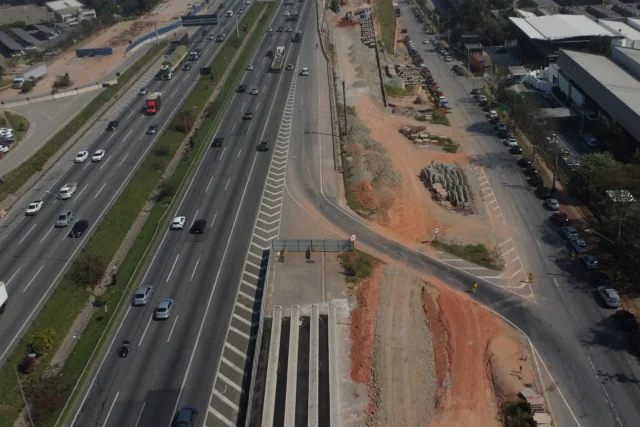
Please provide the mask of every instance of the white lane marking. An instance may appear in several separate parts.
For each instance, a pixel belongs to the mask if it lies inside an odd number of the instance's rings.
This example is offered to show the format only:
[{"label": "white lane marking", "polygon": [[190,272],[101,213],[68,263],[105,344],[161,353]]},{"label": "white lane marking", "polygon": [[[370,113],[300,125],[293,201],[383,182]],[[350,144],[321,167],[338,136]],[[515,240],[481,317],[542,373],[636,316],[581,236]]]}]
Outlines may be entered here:
[{"label": "white lane marking", "polygon": [[105,160],[107,161],[103,162],[99,169],[100,170],[108,163],[112,156],[110,156]]},{"label": "white lane marking", "polygon": [[166,280],[167,283],[169,281],[176,264],[179,258],[179,254],[178,254],[175,259],[171,269]]},{"label": "white lane marking", "polygon": [[193,217],[192,222],[190,226],[190,228],[194,226],[193,225],[197,217],[199,210],[196,210],[196,212]]},{"label": "white lane marking", "polygon": [[85,169],[91,165],[91,162],[90,161],[86,163],[82,169],[84,170]]},{"label": "white lane marking", "polygon": [[241,108],[241,112],[244,112],[246,102],[244,103],[243,103]]},{"label": "white lane marking", "polygon": [[208,184],[205,190],[205,193],[209,191],[208,190],[212,182],[213,176],[211,176]]},{"label": "white lane marking", "polygon": [[43,244],[41,243],[46,239],[49,234],[54,228],[55,227],[51,227],[50,229],[40,241],[39,244]]},{"label": "white lane marking", "polygon": [[23,294],[27,290],[37,277],[41,271],[43,269],[44,265],[41,265],[41,266],[33,277],[28,283],[24,289],[23,290]]},{"label": "white lane marking", "polygon": [[122,142],[123,142],[128,138],[131,133],[132,133],[133,129],[131,129],[124,138]]},{"label": "white lane marking", "polygon": [[226,150],[226,147],[224,147],[222,152],[220,156],[220,159],[218,160],[222,161],[222,159]]},{"label": "white lane marking", "polygon": [[211,223],[211,227],[213,227],[213,225],[215,222],[217,217],[218,211],[216,211],[216,212],[213,219]]},{"label": "white lane marking", "polygon": [[234,134],[233,133],[237,124],[237,122],[235,122],[230,133],[230,134]]},{"label": "white lane marking", "polygon": [[225,191],[226,191],[230,182],[230,178],[228,178],[228,180],[225,186]]},{"label": "white lane marking", "polygon": [[178,319],[179,315],[176,315],[175,319],[171,328],[167,341],[168,344],[169,342],[171,337]]},{"label": "white lane marking", "polygon": [[72,163],[60,176],[54,183],[47,191],[51,191],[52,189],[58,185],[58,183],[66,174],[73,166],[74,168],[74,163]]},{"label": "white lane marking", "polygon": [[102,425],[105,426],[106,426],[111,413],[115,404],[117,400],[119,395],[119,391],[118,391],[110,407],[108,412]]},{"label": "white lane marking", "polygon": [[140,347],[147,332],[148,328],[150,324],[153,319],[153,315],[149,317],[149,319],[147,325],[146,325],[142,335],[138,344],[138,347]]},{"label": "white lane marking", "polygon": [[19,246],[25,238],[30,234],[32,230],[36,227],[37,223],[31,227],[18,243]]},{"label": "white lane marking", "polygon": [[239,151],[237,157],[238,159],[240,157],[242,150],[243,149],[239,149]]},{"label": "white lane marking", "polygon": [[112,139],[115,134],[115,130],[114,133],[110,134],[112,135],[107,139],[107,143],[108,142]]},{"label": "white lane marking", "polygon": [[192,281],[196,271],[197,270],[200,259],[200,255],[197,260],[196,265],[194,267],[192,274],[190,278],[190,282]]},{"label": "white lane marking", "polygon": [[107,184],[108,183],[105,183],[96,194],[94,197],[94,200],[98,197],[104,188]]},{"label": "white lane marking", "polygon": [[7,288],[8,289],[9,284],[12,280],[17,274],[21,269],[21,267],[19,267],[9,279],[6,283],[5,281],[5,285]]},{"label": "white lane marking", "polygon": [[138,427],[138,425],[140,421],[142,415],[145,407],[146,405],[146,400],[143,404],[138,417],[136,423],[134,427]]},{"label": "white lane marking", "polygon": [[258,110],[260,102],[259,104],[259,101],[255,108],[256,112]]},{"label": "white lane marking", "polygon": [[87,188],[88,186],[88,184],[86,184],[83,188],[78,194],[75,198],[75,200],[77,200]]},{"label": "white lane marking", "polygon": [[119,166],[123,166],[122,165],[125,161],[129,155],[129,154],[128,152],[119,164]]},{"label": "white lane marking", "polygon": [[125,119],[126,120],[128,120],[134,112],[133,110],[132,110]]}]

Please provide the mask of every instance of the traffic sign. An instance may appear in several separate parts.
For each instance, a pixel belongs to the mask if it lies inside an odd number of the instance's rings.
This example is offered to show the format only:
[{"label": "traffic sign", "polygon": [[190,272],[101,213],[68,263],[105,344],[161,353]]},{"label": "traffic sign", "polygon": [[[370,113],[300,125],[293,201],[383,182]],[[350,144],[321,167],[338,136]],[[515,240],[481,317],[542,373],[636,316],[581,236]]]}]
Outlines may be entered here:
[{"label": "traffic sign", "polygon": [[440,232],[440,228],[439,227],[435,227],[433,231],[434,234],[438,234]]},{"label": "traffic sign", "polygon": [[353,233],[350,237],[350,241],[353,242],[357,241],[356,240],[356,235],[354,234]]}]

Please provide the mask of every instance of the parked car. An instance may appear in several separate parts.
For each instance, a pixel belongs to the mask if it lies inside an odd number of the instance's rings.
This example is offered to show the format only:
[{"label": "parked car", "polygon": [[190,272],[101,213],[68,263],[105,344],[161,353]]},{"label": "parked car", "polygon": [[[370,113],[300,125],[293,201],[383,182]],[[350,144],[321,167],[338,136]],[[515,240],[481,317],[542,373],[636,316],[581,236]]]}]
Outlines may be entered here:
[{"label": "parked car", "polygon": [[584,266],[589,270],[594,270],[599,268],[599,263],[596,257],[592,255],[586,254],[581,257],[581,261]]},{"label": "parked car", "polygon": [[[600,285],[597,289],[599,295],[608,307],[616,308],[620,306],[620,299],[618,293],[614,289],[605,287]],[[583,255],[582,259],[586,258]]]},{"label": "parked car", "polygon": [[578,232],[576,228],[572,226],[562,226],[561,229],[562,233],[565,238],[570,240],[573,239],[578,239],[580,238]]},{"label": "parked car", "polygon": [[516,155],[524,153],[521,147],[516,145],[517,146],[512,146],[509,150],[510,153]]},{"label": "parked car", "polygon": [[519,159],[518,158],[517,165],[524,168],[529,166],[533,163],[532,162],[529,158],[525,157],[523,157]]},{"label": "parked car", "polygon": [[526,176],[533,176],[538,174],[538,172],[536,168],[533,166],[531,165],[527,167],[524,172]]},{"label": "parked car", "polygon": [[602,286],[611,287],[611,283],[612,283],[608,275],[605,273],[601,271],[597,271],[593,273],[592,277],[592,281],[595,286]]},{"label": "parked car", "polygon": [[514,147],[518,145],[517,142],[518,141],[514,138],[507,138],[502,142],[508,147]]},{"label": "parked car", "polygon": [[561,226],[569,226],[567,225],[571,222],[570,221],[567,214],[563,212],[556,212],[550,217],[551,219],[556,225]]},{"label": "parked car", "polygon": [[557,211],[560,209],[560,205],[558,201],[557,200],[552,198],[548,198],[544,202],[547,208],[553,211]]},{"label": "parked car", "polygon": [[544,200],[546,200],[552,198],[553,194],[551,190],[547,187],[543,186],[539,186],[536,190],[537,195]]},{"label": "parked car", "polygon": [[581,239],[571,239],[570,241],[570,245],[573,251],[584,254],[588,251],[587,245],[585,241]]},{"label": "parked car", "polygon": [[592,149],[596,149],[600,147],[600,143],[594,135],[590,133],[584,133],[582,136],[583,140],[588,147]]}]

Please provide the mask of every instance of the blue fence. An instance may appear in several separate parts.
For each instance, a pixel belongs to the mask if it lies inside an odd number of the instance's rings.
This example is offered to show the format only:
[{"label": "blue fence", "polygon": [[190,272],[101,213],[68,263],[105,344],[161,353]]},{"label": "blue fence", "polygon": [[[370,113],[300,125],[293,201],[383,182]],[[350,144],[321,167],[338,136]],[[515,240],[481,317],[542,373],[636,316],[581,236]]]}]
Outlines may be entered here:
[{"label": "blue fence", "polygon": [[113,52],[112,48],[90,48],[86,49],[77,49],[76,52],[76,56],[80,58],[88,56],[90,57],[95,56],[107,55],[111,55]]},{"label": "blue fence", "polygon": [[[126,53],[132,49],[138,45],[142,43],[155,37],[156,35],[156,31],[154,31],[145,35],[134,41],[126,48]],[[158,36],[162,35],[166,33],[174,30],[182,26],[181,22],[176,22],[178,23],[171,24],[165,27],[158,29],[157,32]],[[206,5],[206,3],[203,3],[190,11],[189,15],[194,15],[200,12]]]}]

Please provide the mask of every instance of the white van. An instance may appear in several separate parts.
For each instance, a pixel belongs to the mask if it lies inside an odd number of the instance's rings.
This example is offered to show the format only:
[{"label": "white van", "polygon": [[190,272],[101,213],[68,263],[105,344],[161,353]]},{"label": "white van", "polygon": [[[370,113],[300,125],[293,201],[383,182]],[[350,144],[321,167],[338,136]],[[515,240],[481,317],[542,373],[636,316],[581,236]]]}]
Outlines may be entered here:
[{"label": "white van", "polygon": [[59,193],[59,198],[65,200],[71,198],[71,197],[75,192],[77,187],[77,183],[66,183],[60,188]]}]

